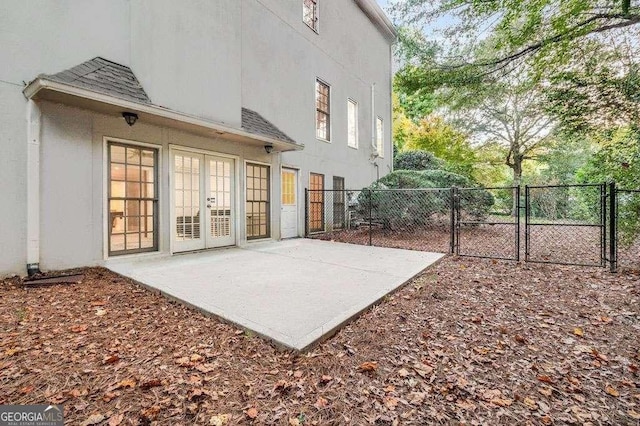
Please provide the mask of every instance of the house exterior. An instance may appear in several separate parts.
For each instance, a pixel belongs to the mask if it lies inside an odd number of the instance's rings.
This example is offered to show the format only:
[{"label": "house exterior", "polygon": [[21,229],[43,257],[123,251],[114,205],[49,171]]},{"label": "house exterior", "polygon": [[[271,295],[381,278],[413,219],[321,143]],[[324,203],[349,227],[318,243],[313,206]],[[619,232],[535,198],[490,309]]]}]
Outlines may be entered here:
[{"label": "house exterior", "polygon": [[391,117],[391,48],[396,31],[374,0],[92,0],[58,0],[54,2],[6,0],[0,10],[0,136],[0,200],[0,276],[92,265],[133,256],[154,256],[305,235],[305,188],[360,188],[392,170]]}]

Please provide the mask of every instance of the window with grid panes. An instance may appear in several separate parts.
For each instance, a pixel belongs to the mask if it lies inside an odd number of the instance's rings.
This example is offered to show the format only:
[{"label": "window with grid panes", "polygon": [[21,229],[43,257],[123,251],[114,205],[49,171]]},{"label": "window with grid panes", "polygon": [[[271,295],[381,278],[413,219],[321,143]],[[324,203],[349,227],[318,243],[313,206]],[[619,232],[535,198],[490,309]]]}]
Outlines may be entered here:
[{"label": "window with grid panes", "polygon": [[108,247],[109,255],[115,255],[158,250],[157,233],[158,200],[157,187],[157,164],[158,150],[113,142],[108,144],[108,161],[109,165],[108,174]]},{"label": "window with grid panes", "polygon": [[318,79],[316,81],[316,137],[323,140],[330,141],[330,86]]},{"label": "window with grid panes", "polygon": [[313,30],[317,32],[318,30],[318,0],[303,0],[303,22]]},{"label": "window with grid panes", "polygon": [[246,225],[247,239],[269,238],[270,234],[270,170],[269,166],[250,163],[247,163],[246,170]]}]

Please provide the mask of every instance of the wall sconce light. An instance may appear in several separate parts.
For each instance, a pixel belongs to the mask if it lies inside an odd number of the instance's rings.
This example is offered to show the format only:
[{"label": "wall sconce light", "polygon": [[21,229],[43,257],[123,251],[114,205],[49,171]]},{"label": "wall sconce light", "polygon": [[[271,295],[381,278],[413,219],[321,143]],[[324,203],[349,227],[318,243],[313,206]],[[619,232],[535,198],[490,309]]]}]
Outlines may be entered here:
[{"label": "wall sconce light", "polygon": [[128,112],[123,112],[122,115],[126,122],[129,126],[133,126],[136,122],[138,119],[138,115],[134,113]]},{"label": "wall sconce light", "polygon": [[266,144],[264,147],[265,150],[267,154],[270,154],[273,150],[273,145],[271,144]]}]

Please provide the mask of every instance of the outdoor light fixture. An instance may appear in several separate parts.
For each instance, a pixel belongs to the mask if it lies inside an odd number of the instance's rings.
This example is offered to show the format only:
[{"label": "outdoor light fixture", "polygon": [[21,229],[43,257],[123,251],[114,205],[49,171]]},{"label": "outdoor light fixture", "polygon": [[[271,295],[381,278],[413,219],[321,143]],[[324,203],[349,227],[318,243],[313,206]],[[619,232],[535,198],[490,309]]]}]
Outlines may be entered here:
[{"label": "outdoor light fixture", "polygon": [[122,115],[126,122],[129,126],[133,126],[136,122],[138,119],[138,115],[134,113],[128,112],[123,112]]},{"label": "outdoor light fixture", "polygon": [[264,147],[267,154],[270,154],[273,150],[273,145],[271,144],[266,144]]}]

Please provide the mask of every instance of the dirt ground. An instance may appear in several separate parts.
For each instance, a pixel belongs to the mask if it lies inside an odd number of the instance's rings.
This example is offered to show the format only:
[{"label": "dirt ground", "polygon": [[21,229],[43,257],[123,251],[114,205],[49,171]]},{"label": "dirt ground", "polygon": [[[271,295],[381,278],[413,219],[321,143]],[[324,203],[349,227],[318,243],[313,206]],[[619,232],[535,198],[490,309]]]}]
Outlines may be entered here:
[{"label": "dirt ground", "polygon": [[[598,266],[601,260],[602,238],[600,227],[579,227],[564,225],[531,225],[529,249],[529,260],[539,262],[554,262]],[[462,226],[460,230],[458,240],[458,253],[464,255],[510,259],[516,259],[516,224],[504,222],[490,225]],[[379,228],[373,228],[371,239],[372,245],[376,246],[447,253],[451,251],[451,235],[448,224],[423,228],[386,230]],[[312,235],[312,238],[364,245],[369,245],[369,228],[363,227],[359,229],[340,230]],[[618,251],[618,265],[624,269],[640,270],[640,237],[632,244],[620,244]],[[525,225],[520,225],[520,258],[525,259]]]},{"label": "dirt ground", "polygon": [[87,269],[82,283],[25,289],[17,278],[0,283],[0,404],[63,403],[68,424],[92,425],[281,424],[288,425],[383,424],[585,424],[638,425],[640,417],[640,275],[608,273],[604,270],[447,257],[308,353],[298,354],[279,350],[254,335],[191,310],[102,269]]}]

